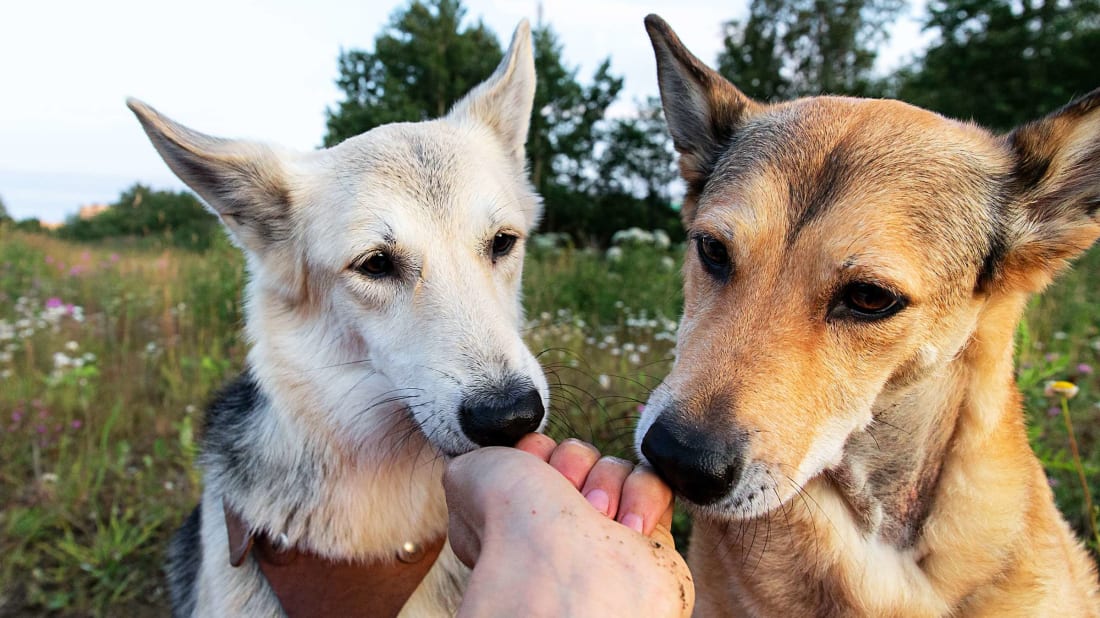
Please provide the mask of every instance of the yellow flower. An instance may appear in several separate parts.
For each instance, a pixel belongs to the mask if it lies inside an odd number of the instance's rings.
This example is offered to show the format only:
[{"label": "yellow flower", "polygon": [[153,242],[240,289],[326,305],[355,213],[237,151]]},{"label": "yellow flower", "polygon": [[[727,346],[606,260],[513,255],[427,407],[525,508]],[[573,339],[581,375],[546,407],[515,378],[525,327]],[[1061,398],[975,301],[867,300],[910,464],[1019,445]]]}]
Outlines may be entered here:
[{"label": "yellow flower", "polygon": [[1079,391],[1079,387],[1072,383],[1067,381],[1051,381],[1046,384],[1044,392],[1048,397],[1059,396],[1066,399],[1070,399],[1077,395]]}]

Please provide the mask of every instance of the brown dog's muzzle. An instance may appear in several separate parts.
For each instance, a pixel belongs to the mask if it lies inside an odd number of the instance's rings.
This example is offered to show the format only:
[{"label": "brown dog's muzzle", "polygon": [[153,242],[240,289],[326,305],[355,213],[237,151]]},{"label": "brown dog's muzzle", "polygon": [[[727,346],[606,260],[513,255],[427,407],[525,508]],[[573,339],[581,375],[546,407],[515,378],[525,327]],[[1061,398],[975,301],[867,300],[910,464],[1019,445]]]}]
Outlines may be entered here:
[{"label": "brown dog's muzzle", "polygon": [[739,481],[743,470],[743,440],[735,435],[730,439],[724,439],[728,432],[712,432],[686,426],[675,420],[661,415],[651,426],[642,441],[641,451],[658,473],[677,494],[696,504],[703,505],[713,504],[729,494]]}]

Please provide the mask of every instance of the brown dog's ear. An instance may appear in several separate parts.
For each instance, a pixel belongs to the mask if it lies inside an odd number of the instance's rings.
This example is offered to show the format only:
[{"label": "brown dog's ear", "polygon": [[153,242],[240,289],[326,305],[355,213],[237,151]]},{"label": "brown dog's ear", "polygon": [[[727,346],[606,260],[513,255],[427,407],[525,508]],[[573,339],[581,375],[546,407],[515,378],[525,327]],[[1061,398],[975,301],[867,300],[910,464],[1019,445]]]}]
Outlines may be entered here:
[{"label": "brown dog's ear", "polygon": [[667,123],[675,148],[681,154],[680,163],[681,175],[687,183],[689,195],[684,204],[684,218],[687,223],[694,217],[694,202],[731,137],[748,116],[760,110],[762,106],[746,96],[718,73],[708,67],[686,49],[666,22],[652,13],[645,18],[645,25],[655,52],[660,93]]},{"label": "brown dog's ear", "polygon": [[127,100],[128,107],[134,112],[157,151],[177,176],[197,193],[222,220],[241,246],[252,253],[260,255],[289,236],[290,197],[281,161],[271,148],[255,143],[215,138],[192,130],[169,119],[142,102],[132,98]]},{"label": "brown dog's ear", "polygon": [[1003,263],[1003,273],[1009,286],[1037,291],[1046,285],[1069,261],[1087,250],[1100,235],[1100,88],[1044,118],[1021,126],[1003,138],[1013,154],[1013,169],[1010,185],[1013,205]]}]

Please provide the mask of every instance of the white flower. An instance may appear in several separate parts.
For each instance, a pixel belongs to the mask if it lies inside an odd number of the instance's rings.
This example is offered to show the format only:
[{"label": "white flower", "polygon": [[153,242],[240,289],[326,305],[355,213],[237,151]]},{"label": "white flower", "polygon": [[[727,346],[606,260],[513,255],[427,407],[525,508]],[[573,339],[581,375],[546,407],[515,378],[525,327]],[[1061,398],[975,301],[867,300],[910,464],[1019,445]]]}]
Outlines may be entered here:
[{"label": "white flower", "polygon": [[1059,396],[1068,399],[1075,397],[1079,391],[1079,387],[1071,382],[1065,381],[1051,381],[1046,383],[1044,390],[1044,394],[1048,397]]},{"label": "white flower", "polygon": [[1053,333],[1053,338],[1056,340],[1064,340],[1068,338],[1068,334],[1062,331],[1055,331],[1057,332]]},{"label": "white flower", "polygon": [[12,353],[6,351],[1,353],[0,354],[0,363],[8,363],[12,361],[13,357]]},{"label": "white flower", "polygon": [[637,353],[631,353],[628,359],[631,363],[636,365],[641,363],[641,356]]},{"label": "white flower", "polygon": [[608,389],[610,386],[610,379],[608,375],[604,374],[600,374],[597,379],[600,386],[604,389]]},{"label": "white flower", "polygon": [[671,243],[668,234],[663,230],[654,230],[652,234],[654,245],[661,249],[666,249],[670,247]]},{"label": "white flower", "polygon": [[609,261],[616,262],[621,260],[623,256],[623,252],[621,248],[617,246],[613,246],[608,249],[606,253],[606,257]]},{"label": "white flower", "polygon": [[64,345],[65,349],[71,352],[76,352],[79,348],[79,344],[75,341],[69,341]]},{"label": "white flower", "polygon": [[675,260],[671,257],[667,256],[663,256],[660,261],[661,267],[667,271],[673,271],[675,267]]},{"label": "white flower", "polygon": [[53,356],[53,363],[55,368],[62,368],[70,366],[72,363],[72,359],[67,355],[61,352],[56,352]]},{"label": "white flower", "polygon": [[3,369],[5,370],[0,370],[0,379],[9,379],[13,374],[12,370],[10,369]]}]

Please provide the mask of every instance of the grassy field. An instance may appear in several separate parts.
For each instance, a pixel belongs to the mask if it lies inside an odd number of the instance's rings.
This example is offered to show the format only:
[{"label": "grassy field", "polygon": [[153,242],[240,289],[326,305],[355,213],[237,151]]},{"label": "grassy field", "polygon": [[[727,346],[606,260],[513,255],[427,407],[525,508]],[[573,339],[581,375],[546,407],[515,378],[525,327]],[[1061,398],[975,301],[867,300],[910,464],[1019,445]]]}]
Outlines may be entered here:
[{"label": "grassy field", "polygon": [[[245,350],[240,337],[242,261],[224,241],[202,254],[78,245],[0,230],[0,553],[0,615],[161,615],[166,597],[158,567],[166,540],[199,495],[193,463],[202,408],[211,392],[240,369]],[[683,249],[640,243],[610,255],[570,249],[534,248],[526,271],[527,340],[551,376],[553,405],[551,427],[559,435],[581,435],[611,452],[627,453],[637,409],[667,370],[680,304],[679,255]],[[1026,397],[1032,441],[1045,465],[1060,506],[1084,537],[1089,529],[1080,474],[1100,493],[1100,378],[1093,372],[1100,358],[1100,251],[1095,250],[1032,306],[1019,338],[1019,380]],[[1069,401],[1043,394],[1048,380],[1072,380],[1081,392]],[[1066,419],[1070,418],[1084,466],[1078,470],[1069,447]]]}]

